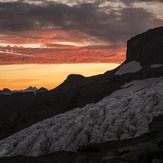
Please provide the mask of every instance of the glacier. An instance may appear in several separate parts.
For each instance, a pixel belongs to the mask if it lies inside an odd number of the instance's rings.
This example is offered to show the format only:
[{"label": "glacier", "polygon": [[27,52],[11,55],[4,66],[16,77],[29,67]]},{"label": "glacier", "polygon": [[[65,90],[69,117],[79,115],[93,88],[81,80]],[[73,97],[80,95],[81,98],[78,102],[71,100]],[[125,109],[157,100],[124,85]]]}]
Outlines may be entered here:
[{"label": "glacier", "polygon": [[152,121],[153,117],[163,114],[163,78],[153,78],[141,80],[133,81],[124,85],[118,90],[114,92],[97,103],[88,104],[82,108],[76,108],[72,110],[62,114],[57,115],[53,117],[37,123],[5,139],[0,141],[0,157],[14,156],[18,155],[31,156],[38,156],[43,155],[57,151],[75,151],[81,146],[86,145],[92,143],[99,143],[114,140],[119,140],[136,137],[148,132],[149,130],[149,123]]}]

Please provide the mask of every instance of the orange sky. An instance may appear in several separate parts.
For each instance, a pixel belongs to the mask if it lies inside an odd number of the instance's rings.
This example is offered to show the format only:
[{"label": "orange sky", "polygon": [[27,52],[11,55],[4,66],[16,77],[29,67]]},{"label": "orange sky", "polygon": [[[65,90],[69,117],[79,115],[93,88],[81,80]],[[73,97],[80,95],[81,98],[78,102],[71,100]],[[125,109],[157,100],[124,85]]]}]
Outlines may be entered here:
[{"label": "orange sky", "polygon": [[88,36],[88,35],[75,30],[70,30],[66,31],[59,29],[45,29],[47,30],[27,31],[21,33],[17,32],[16,33],[12,32],[6,33],[2,36],[1,35],[0,44],[0,90],[4,88],[8,88],[12,90],[17,90],[24,89],[30,86],[41,87],[45,87],[49,89],[55,88],[58,85],[64,81],[69,74],[81,74],[85,76],[89,76],[103,73],[118,66],[118,65],[124,61],[125,57],[125,47],[119,46],[110,46],[109,42],[100,41],[96,38]]},{"label": "orange sky", "polygon": [[88,76],[102,73],[117,66],[125,60],[126,52],[126,41],[132,37],[149,29],[152,28],[163,25],[163,14],[162,10],[163,4],[161,1],[139,1],[135,0],[130,2],[122,0],[116,1],[80,0],[62,0],[36,0],[38,1],[28,0],[21,1],[15,0],[0,0],[0,89],[7,87],[11,89],[23,89],[30,86],[45,87],[50,89],[55,87],[62,82],[69,74],[76,73],[82,74]]},{"label": "orange sky", "polygon": [[0,90],[4,88],[9,88],[12,90],[17,90],[24,89],[30,86],[34,86],[38,88],[43,87],[47,87],[45,88],[51,89],[55,87],[64,81],[69,74],[81,74],[85,76],[89,76],[99,74],[101,74],[118,66],[120,64],[110,64],[106,63],[100,64],[92,63],[90,64],[29,64],[9,65],[1,65],[0,68]]}]

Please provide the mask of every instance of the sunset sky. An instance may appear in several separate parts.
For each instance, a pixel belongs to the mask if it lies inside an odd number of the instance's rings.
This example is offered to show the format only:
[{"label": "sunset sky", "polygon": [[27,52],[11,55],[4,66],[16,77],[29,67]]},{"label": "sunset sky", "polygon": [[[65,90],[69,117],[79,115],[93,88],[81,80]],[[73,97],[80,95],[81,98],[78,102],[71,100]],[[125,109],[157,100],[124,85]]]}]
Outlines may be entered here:
[{"label": "sunset sky", "polygon": [[12,89],[23,89],[29,86],[44,87],[50,89],[55,87],[59,84],[66,78],[68,74],[75,73],[79,73],[88,76],[103,73],[106,71],[116,67],[125,60],[126,42],[128,39],[151,28],[157,27],[163,25],[163,0],[77,0],[0,0],[0,90],[6,87]]}]

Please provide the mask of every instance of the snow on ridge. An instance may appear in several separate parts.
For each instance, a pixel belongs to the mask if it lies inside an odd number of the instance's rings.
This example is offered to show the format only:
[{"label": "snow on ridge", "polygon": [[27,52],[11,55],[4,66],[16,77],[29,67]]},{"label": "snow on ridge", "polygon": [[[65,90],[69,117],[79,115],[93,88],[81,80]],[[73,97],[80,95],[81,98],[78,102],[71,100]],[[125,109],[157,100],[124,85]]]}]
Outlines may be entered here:
[{"label": "snow on ridge", "polygon": [[[98,143],[113,140],[118,140],[135,137],[143,134],[144,133],[148,132],[148,127],[153,117],[158,115],[163,114],[163,78],[154,78],[150,86],[149,84],[144,88],[136,92],[133,91],[127,92],[123,95],[122,94],[111,97],[106,97],[102,100],[95,104],[89,104],[82,108],[77,108],[62,114],[57,115],[53,117],[37,123],[28,128],[21,131],[1,141],[0,142],[0,157],[9,156],[22,155],[31,156],[35,156],[42,155],[56,151],[64,150],[69,151],[74,151],[80,146],[85,145],[91,143]],[[140,82],[137,81],[132,83],[136,84]],[[127,84],[123,86],[125,90],[127,85]]]},{"label": "snow on ridge", "polygon": [[[134,80],[125,84],[122,86],[121,85],[121,89],[115,91],[110,95],[107,97],[114,97],[118,95],[118,96],[123,95],[126,93],[132,92],[136,92],[140,90],[141,90],[146,87],[150,87],[152,85],[156,83],[154,82],[158,83],[157,82],[156,78],[147,78],[149,79],[138,80]],[[162,79],[163,79],[163,78],[159,78]]]},{"label": "snow on ridge", "polygon": [[150,66],[152,68],[158,68],[163,66],[163,64],[155,64]]},{"label": "snow on ridge", "polygon": [[115,74],[116,75],[122,75],[128,73],[134,73],[142,69],[142,67],[139,62],[134,61],[124,64],[121,66],[120,67]]}]

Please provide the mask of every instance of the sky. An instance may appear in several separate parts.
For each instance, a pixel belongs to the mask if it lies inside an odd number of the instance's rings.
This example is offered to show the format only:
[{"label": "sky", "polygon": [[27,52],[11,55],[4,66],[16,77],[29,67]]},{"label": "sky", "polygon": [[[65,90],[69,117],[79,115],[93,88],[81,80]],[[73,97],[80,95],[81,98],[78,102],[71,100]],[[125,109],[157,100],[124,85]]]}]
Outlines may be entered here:
[{"label": "sky", "polygon": [[[87,76],[105,72],[105,71],[117,66],[125,60],[126,46],[126,41],[132,37],[149,29],[163,25],[163,0],[0,0],[0,82],[0,89],[4,88],[4,86],[13,89],[24,88],[30,84],[34,80],[30,75],[34,71],[33,64],[39,66],[40,72],[35,74],[35,76],[42,73],[43,77],[38,79],[41,86],[41,80],[44,79],[43,69],[45,65],[51,66],[54,83],[49,79],[49,83],[42,83],[46,87],[50,89],[56,86],[64,80],[67,74],[75,73],[79,73]],[[65,64],[70,66],[70,67],[74,65],[74,69],[69,71],[60,78],[55,75],[59,73],[54,67],[57,65],[61,66],[63,71],[67,71],[68,68],[65,68]],[[25,75],[18,76],[20,69],[22,73],[26,73],[26,76],[31,82],[27,82],[23,79],[17,80]],[[85,73],[83,69],[87,64],[87,73]],[[45,73],[50,74],[51,71],[47,70]],[[29,69],[28,73],[22,69]],[[13,72],[13,65],[16,66]],[[34,86],[39,86],[36,82]],[[13,76],[12,80],[8,77]],[[8,70],[6,73],[6,65]],[[94,66],[89,65],[94,64]],[[99,71],[94,71],[98,69]]]}]

